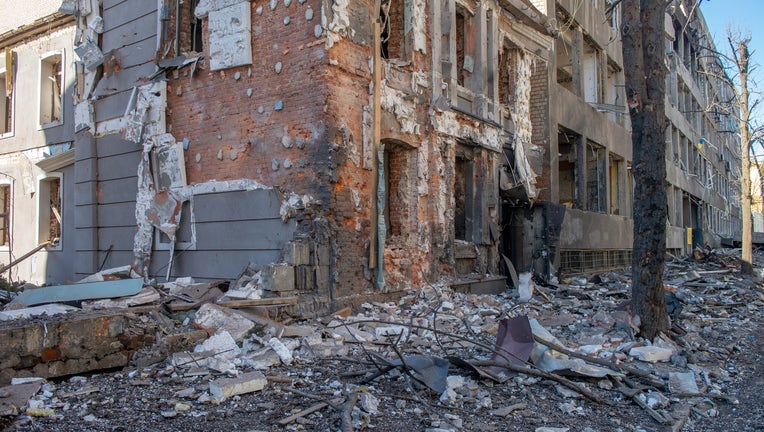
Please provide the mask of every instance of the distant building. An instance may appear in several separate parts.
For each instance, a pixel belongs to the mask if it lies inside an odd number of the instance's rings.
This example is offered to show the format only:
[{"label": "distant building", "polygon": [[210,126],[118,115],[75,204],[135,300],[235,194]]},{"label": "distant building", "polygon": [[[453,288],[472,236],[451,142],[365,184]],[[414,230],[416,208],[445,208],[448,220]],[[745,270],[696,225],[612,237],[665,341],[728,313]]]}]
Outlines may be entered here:
[{"label": "distant building", "polygon": [[0,18],[0,263],[6,264],[45,244],[36,254],[16,265],[2,275],[15,281],[24,280],[39,283],[61,283],[73,280],[75,255],[74,208],[74,149],[72,90],[75,80],[73,47],[75,34],[75,22],[72,16],[58,12],[60,2],[40,0],[25,1],[9,0],[3,3],[4,12]]}]

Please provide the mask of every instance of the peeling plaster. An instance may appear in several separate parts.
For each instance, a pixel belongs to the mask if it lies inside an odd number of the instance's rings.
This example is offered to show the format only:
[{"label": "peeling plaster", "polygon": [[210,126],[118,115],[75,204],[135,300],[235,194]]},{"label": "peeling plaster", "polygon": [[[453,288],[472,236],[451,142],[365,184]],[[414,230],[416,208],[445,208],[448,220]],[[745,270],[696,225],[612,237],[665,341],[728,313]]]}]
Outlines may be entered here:
[{"label": "peeling plaster", "polygon": [[296,210],[304,209],[309,207],[314,199],[309,195],[300,195],[293,193],[289,193],[282,202],[279,213],[283,221],[287,221],[292,216]]},{"label": "peeling plaster", "polygon": [[390,88],[386,84],[384,80],[380,87],[380,100],[382,109],[387,111],[393,113],[401,128],[401,132],[408,133],[416,135],[420,135],[420,125],[416,117],[416,107],[414,103],[405,101],[403,92]]},{"label": "peeling plaster", "polygon": [[504,139],[503,130],[499,127],[476,121],[467,125],[459,121],[458,114],[453,111],[446,111],[431,116],[432,124],[436,131],[442,134],[452,136],[469,140],[488,149],[500,152]]},{"label": "peeling plaster", "polygon": [[427,37],[426,30],[426,20],[427,16],[425,0],[413,0],[413,12],[409,22],[409,20],[406,21],[405,26],[405,33],[407,34],[411,31],[413,31],[413,35],[412,39],[413,45],[413,50],[426,54]]},{"label": "peeling plaster", "polygon": [[344,147],[346,150],[348,157],[353,163],[356,167],[360,167],[361,160],[361,156],[357,149],[353,139],[353,134],[345,124],[342,124],[339,128],[339,132],[341,133]]},{"label": "peeling plaster", "polygon": [[349,3],[349,0],[333,0],[331,8],[332,16],[332,21],[327,24],[326,11],[322,11],[322,27],[327,30],[326,43],[326,49],[330,48],[343,37],[352,36],[356,33],[350,26],[350,19],[347,11]]},{"label": "peeling plaster", "polygon": [[531,75],[534,62],[531,56],[523,53],[518,60],[516,68],[517,79],[515,88],[516,98],[514,108],[511,114],[512,119],[515,124],[514,140],[515,168],[524,183],[529,199],[535,199],[538,194],[536,183],[536,174],[533,170],[526,156],[526,152],[535,150],[532,141],[532,125],[530,111]]},{"label": "peeling plaster", "polygon": [[417,189],[419,196],[424,196],[428,195],[429,191],[430,170],[429,169],[429,142],[425,139],[418,148],[417,167],[417,174],[418,178]]}]

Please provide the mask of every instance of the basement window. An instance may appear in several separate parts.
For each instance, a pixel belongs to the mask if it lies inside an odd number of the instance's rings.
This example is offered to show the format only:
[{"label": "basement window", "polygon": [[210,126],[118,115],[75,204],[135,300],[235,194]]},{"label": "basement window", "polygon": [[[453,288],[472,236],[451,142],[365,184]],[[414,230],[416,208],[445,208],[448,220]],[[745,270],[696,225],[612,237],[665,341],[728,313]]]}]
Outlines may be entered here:
[{"label": "basement window", "polygon": [[7,74],[5,69],[0,69],[0,138],[12,135],[13,129],[13,109],[12,84],[9,80],[9,75]]},{"label": "basement window", "polygon": [[58,125],[62,123],[63,99],[63,51],[43,55],[40,61],[39,98],[39,123],[40,127],[45,127]]},{"label": "basement window", "polygon": [[11,192],[11,184],[7,183],[3,184],[0,184],[0,247],[7,248],[10,244],[10,227],[11,203],[12,199]]},{"label": "basement window", "polygon": [[62,232],[63,203],[62,174],[58,173],[53,173],[39,181],[38,196],[38,244],[49,241],[55,244],[51,248],[59,249],[61,244]]}]

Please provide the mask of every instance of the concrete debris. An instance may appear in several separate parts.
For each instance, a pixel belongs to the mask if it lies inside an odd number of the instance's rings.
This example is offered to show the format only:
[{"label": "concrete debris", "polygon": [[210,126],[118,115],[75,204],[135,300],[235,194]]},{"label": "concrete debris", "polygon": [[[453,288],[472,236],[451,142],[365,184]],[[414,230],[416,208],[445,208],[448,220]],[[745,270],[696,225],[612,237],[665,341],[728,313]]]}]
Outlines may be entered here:
[{"label": "concrete debris", "polygon": [[[364,303],[322,319],[276,322],[272,318],[289,319],[287,314],[270,315],[271,309],[233,309],[212,303],[224,296],[244,300],[263,286],[266,273],[273,281],[281,270],[312,258],[296,247],[288,255],[296,264],[258,270],[247,268],[229,287],[219,282],[198,283],[187,277],[157,286],[144,285],[139,294],[115,300],[86,300],[85,306],[108,306],[134,317],[135,323],[116,318],[83,320],[74,331],[89,336],[89,329],[108,328],[111,339],[81,340],[58,330],[79,315],[105,312],[66,307],[63,315],[28,318],[45,324],[26,331],[24,340],[40,342],[35,355],[16,343],[10,355],[0,359],[4,369],[3,379],[43,372],[42,376],[55,376],[54,364],[65,364],[69,356],[83,355],[82,342],[115,362],[90,363],[86,360],[67,373],[82,373],[105,367],[131,367],[110,377],[116,384],[154,391],[169,387],[168,402],[155,410],[158,420],[207,416],[227,399],[256,392],[265,399],[257,409],[278,410],[278,401],[288,392],[293,402],[303,396],[311,402],[277,418],[303,426],[333,410],[358,427],[374,428],[376,419],[393,411],[421,419],[427,412],[417,399],[449,407],[449,413],[427,419],[421,429],[444,430],[477,430],[473,419],[452,412],[473,411],[486,423],[525,419],[546,410],[536,424],[557,424],[559,418],[591,419],[591,403],[606,406],[615,400],[619,410],[628,408],[657,421],[668,421],[680,407],[695,418],[716,417],[727,385],[735,374],[734,366],[726,366],[735,346],[714,342],[750,321],[751,312],[764,303],[761,295],[751,296],[745,280],[734,273],[705,273],[700,263],[668,262],[667,273],[682,308],[670,333],[648,342],[637,337],[638,320],[623,304],[629,298],[630,282],[628,273],[606,273],[595,279],[563,279],[559,285],[534,287],[536,294],[522,300],[510,291],[489,295],[454,292],[444,283],[409,292],[396,301]],[[66,399],[86,401],[99,389],[91,380],[80,377],[55,385],[41,381],[0,388],[0,408],[11,415],[41,416],[34,421],[67,417]],[[623,424],[608,424],[606,418],[588,430],[637,430]],[[76,420],[98,423],[105,418],[100,412],[81,411]],[[26,386],[35,387],[10,403],[9,395]],[[21,370],[21,359],[39,358],[38,363]],[[561,425],[536,427],[540,431],[569,430]],[[25,318],[0,322],[0,342],[6,325]],[[156,310],[163,307],[170,311],[171,319]],[[401,385],[407,395],[396,400]],[[140,362],[142,352],[154,360]],[[59,304],[44,306],[51,312]],[[110,278],[108,271],[96,277]],[[109,284],[121,280],[90,283]]]},{"label": "concrete debris", "polygon": [[79,308],[72,306],[55,303],[45,305],[26,308],[15,309],[0,311],[0,321],[20,319],[26,319],[37,316],[44,315],[53,316],[51,315],[64,314],[73,311],[79,310]]},{"label": "concrete debris", "polygon": [[673,353],[672,350],[655,346],[644,346],[640,347],[634,347],[629,351],[629,355],[634,357],[639,360],[650,363],[663,362],[669,361]]},{"label": "concrete debris", "polygon": [[193,323],[200,328],[204,329],[211,333],[221,330],[224,330],[232,336],[234,340],[241,341],[250,331],[256,325],[251,321],[231,310],[212,304],[208,303],[201,306],[195,315]]},{"label": "concrete debris", "polygon": [[212,396],[217,402],[221,402],[230,397],[243,394],[250,393],[262,390],[266,386],[267,382],[266,377],[260,372],[251,372],[239,376],[239,377],[227,379],[227,378],[220,379],[210,382],[209,389]]}]

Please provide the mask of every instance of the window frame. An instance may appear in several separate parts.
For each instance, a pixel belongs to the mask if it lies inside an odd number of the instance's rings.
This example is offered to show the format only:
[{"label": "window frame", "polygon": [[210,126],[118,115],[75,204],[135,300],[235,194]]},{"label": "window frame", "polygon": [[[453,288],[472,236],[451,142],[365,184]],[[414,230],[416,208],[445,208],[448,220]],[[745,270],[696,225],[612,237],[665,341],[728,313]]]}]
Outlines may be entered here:
[{"label": "window frame", "polygon": [[[61,209],[59,209],[61,219],[59,240],[57,244],[47,246],[45,250],[52,251],[61,251],[64,239],[64,217],[63,213],[64,193],[64,177],[62,172],[48,172],[37,177],[36,221],[36,244],[38,245],[45,241],[53,241],[50,238],[46,239],[42,236],[43,229],[42,224],[43,220],[42,215],[43,209],[50,213],[50,205],[45,205],[42,201],[44,197],[49,197],[49,194],[42,194],[43,188],[42,183],[47,182],[53,179],[57,179],[59,183],[59,198],[61,205]],[[49,228],[49,218],[47,225]]]},{"label": "window frame", "polygon": [[[7,216],[8,244],[0,244],[0,251],[5,252],[9,251],[11,249],[11,245],[13,241],[13,237],[12,233],[13,227],[13,202],[14,198],[13,183],[14,183],[11,179],[0,177],[0,187],[8,187],[8,194],[9,208]],[[2,211],[0,209],[0,214]],[[0,243],[2,240],[0,238]]]},{"label": "window frame", "polygon": [[[41,130],[62,125],[64,123],[65,109],[64,97],[66,85],[66,57],[65,48],[60,48],[62,49],[49,51],[40,55],[38,62],[38,84],[37,93],[38,97],[37,104],[37,124],[38,130]],[[47,60],[55,56],[59,56],[61,67],[61,76],[59,93],[60,105],[60,114],[58,119],[43,123],[42,121],[43,111],[43,74],[44,64],[48,63]]]}]

